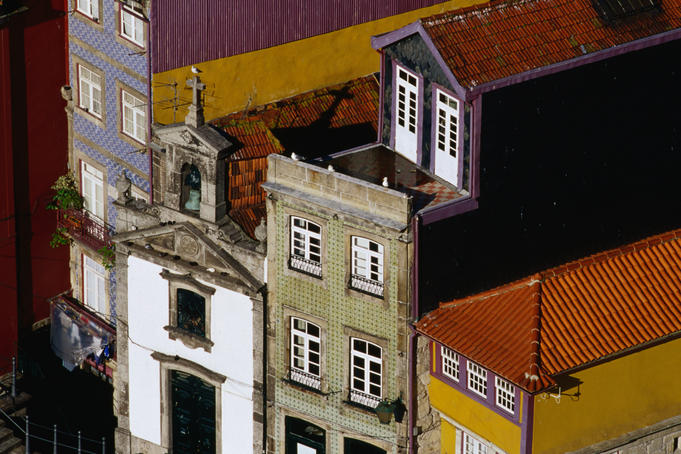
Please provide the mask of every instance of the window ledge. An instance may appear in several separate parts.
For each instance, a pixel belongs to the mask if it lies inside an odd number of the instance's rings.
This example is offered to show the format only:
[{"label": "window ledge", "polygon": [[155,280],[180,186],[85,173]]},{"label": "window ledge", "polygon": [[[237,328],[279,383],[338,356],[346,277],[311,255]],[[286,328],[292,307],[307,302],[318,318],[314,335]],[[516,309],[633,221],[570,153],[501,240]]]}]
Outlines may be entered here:
[{"label": "window ledge", "polygon": [[179,340],[188,347],[194,349],[199,348],[203,348],[206,352],[210,353],[215,343],[206,338],[186,331],[177,327],[168,325],[164,327],[164,330],[168,331],[170,340]]},{"label": "window ledge", "polygon": [[324,393],[321,389],[317,389],[295,380],[288,378],[283,378],[282,381],[287,384],[294,388],[298,389],[303,392],[309,393],[314,395],[322,397],[326,397],[328,393]]},{"label": "window ledge", "polygon": [[375,408],[370,407],[357,402],[352,401],[348,399],[349,400],[343,400],[342,403],[347,406],[350,407],[355,410],[360,411],[363,413],[369,414],[373,416],[377,415],[376,414]]}]

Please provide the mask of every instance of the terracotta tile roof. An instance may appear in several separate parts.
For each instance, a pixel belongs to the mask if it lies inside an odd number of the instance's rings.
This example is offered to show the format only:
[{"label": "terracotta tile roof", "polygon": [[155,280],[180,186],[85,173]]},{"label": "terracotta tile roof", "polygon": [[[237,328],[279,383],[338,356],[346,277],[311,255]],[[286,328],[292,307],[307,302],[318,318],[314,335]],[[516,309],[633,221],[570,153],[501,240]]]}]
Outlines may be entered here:
[{"label": "terracotta tile roof", "polygon": [[284,149],[277,138],[273,134],[263,121],[256,118],[248,118],[242,119],[236,118],[227,117],[214,121],[214,125],[221,128],[230,136],[236,140],[237,150],[228,157],[228,160],[233,161],[261,157],[274,153],[280,154]]},{"label": "terracotta tile roof", "polygon": [[601,18],[590,0],[529,0],[507,1],[496,0],[486,4],[453,11],[421,20],[422,25],[456,78],[463,87],[469,88],[558,63],[666,32],[681,27],[681,0],[662,0],[660,9],[645,12],[614,22],[607,22]]},{"label": "terracotta tile roof", "polygon": [[441,304],[439,308],[422,318],[416,325],[418,331],[447,346],[531,392],[542,390],[549,386],[556,374],[665,337],[681,330],[681,233],[680,229],[570,263],[471,297]]},{"label": "terracotta tile roof", "polygon": [[241,208],[234,208],[230,210],[228,214],[235,222],[241,226],[245,233],[249,235],[251,238],[255,239],[255,229],[260,223],[262,219],[266,219],[266,211],[265,202],[259,204],[248,206]]},{"label": "terracotta tile roof", "polygon": [[329,153],[374,141],[377,133],[379,85],[375,77],[372,75],[327,87],[261,106],[245,112],[237,112],[209,122],[226,132],[237,144],[236,150],[227,158],[228,166],[227,198],[231,208],[229,215],[236,222],[254,239],[254,229],[264,215],[264,191],[260,188],[267,176],[267,156],[272,153],[295,152],[305,157],[305,150],[314,148]]}]

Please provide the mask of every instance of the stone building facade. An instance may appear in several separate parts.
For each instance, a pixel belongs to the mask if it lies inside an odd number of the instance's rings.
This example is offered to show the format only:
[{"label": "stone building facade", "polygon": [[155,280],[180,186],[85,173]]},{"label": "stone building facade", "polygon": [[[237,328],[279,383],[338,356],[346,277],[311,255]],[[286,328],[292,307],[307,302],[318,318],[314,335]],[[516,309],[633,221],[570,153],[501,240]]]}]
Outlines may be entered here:
[{"label": "stone building facade", "polygon": [[[268,452],[365,453],[406,453],[409,441],[409,415],[404,414],[410,402],[410,338],[409,323],[411,315],[414,245],[412,225],[412,198],[397,190],[384,187],[317,165],[272,154],[269,158],[268,181],[263,186],[268,193],[268,269],[269,295],[267,315],[267,398],[274,406],[268,414]],[[387,400],[392,404],[394,413],[387,424],[380,424],[375,407]]]},{"label": "stone building facade", "polygon": [[199,101],[184,123],[155,129],[155,139],[159,168],[157,188],[162,196],[152,206],[130,196],[130,180],[122,179],[118,185],[116,250],[117,296],[119,303],[117,332],[119,340],[118,367],[114,382],[114,398],[118,421],[116,432],[116,453],[212,452],[261,452],[263,448],[263,423],[265,410],[263,396],[263,311],[266,293],[264,270],[264,226],[257,227],[252,239],[225,212],[225,158],[233,150],[233,143],[216,128],[203,124]]},{"label": "stone building facade", "polygon": [[100,0],[70,0],[68,20],[68,57],[70,86],[62,88],[62,96],[68,101],[67,110],[69,133],[69,168],[84,199],[84,210],[80,212],[60,213],[59,225],[69,230],[75,240],[71,247],[70,272],[72,295],[88,309],[113,326],[116,322],[117,275],[115,270],[105,268],[102,263],[116,224],[117,214],[115,182],[123,176],[131,181],[131,195],[138,199],[149,201],[150,183],[150,157],[146,151],[150,113],[148,106],[149,80],[148,73],[148,3],[134,1],[108,2]]}]

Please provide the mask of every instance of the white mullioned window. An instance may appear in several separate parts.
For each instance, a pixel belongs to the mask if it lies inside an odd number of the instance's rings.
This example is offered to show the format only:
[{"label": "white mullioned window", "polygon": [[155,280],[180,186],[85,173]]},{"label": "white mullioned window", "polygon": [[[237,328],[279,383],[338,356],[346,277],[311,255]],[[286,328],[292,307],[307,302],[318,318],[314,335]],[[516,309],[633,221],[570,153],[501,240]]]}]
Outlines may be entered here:
[{"label": "white mullioned window", "polygon": [[437,110],[437,130],[436,139],[437,149],[448,154],[453,157],[457,156],[458,149],[459,117],[459,101],[438,89]]},{"label": "white mullioned window", "polygon": [[321,332],[320,327],[303,319],[291,317],[291,360],[290,376],[291,380],[298,382],[315,389],[320,389],[321,385],[320,374],[321,342],[320,336]]},{"label": "white mullioned window", "polygon": [[121,91],[122,105],[122,128],[124,133],[142,143],[145,143],[146,137],[146,105],[143,101],[124,90]]},{"label": "white mullioned window", "polygon": [[291,216],[291,255],[290,266],[295,269],[320,277],[322,272],[321,261],[321,226],[317,224],[302,218]]},{"label": "white mullioned window", "polygon": [[83,254],[84,286],[84,303],[94,311],[106,317],[105,268],[99,263],[87,256]]},{"label": "white mullioned window", "polygon": [[101,80],[101,76],[79,64],[77,65],[79,81],[79,106],[94,115],[101,118],[102,112],[102,101]]},{"label": "white mullioned window", "polygon": [[383,245],[365,238],[357,236],[351,236],[352,262],[351,286],[356,289],[380,296],[383,294],[383,284],[384,250]]},{"label": "white mullioned window", "polygon": [[141,47],[144,47],[144,21],[137,15],[125,6],[121,4],[120,13],[120,35]]},{"label": "white mullioned window", "polygon": [[471,436],[471,435],[464,431],[463,434],[463,454],[487,454],[488,450],[486,444],[479,440]]},{"label": "white mullioned window", "polygon": [[487,371],[480,366],[468,360],[467,365],[468,388],[475,393],[479,395],[484,398],[487,398]]},{"label": "white mullioned window", "polygon": [[398,66],[397,69],[398,73],[397,82],[398,87],[397,110],[397,118],[398,126],[406,129],[412,134],[416,134],[417,120],[417,101],[418,79],[413,75]]},{"label": "white mullioned window", "polygon": [[76,9],[81,13],[94,20],[99,20],[99,0],[76,0]]},{"label": "white mullioned window", "polygon": [[442,373],[446,376],[458,382],[459,380],[459,357],[457,353],[450,349],[444,346],[441,346],[442,369]]},{"label": "white mullioned window", "polygon": [[375,409],[382,397],[382,351],[381,347],[368,341],[354,337],[349,339],[351,344],[350,400]]},{"label": "white mullioned window", "polygon": [[103,173],[91,165],[81,161],[82,196],[83,194],[86,209],[91,213],[100,219],[104,219],[104,203],[103,180]]},{"label": "white mullioned window", "polygon": [[509,382],[500,378],[501,377],[495,377],[495,383],[496,405],[508,411],[513,415],[515,408],[515,387]]}]

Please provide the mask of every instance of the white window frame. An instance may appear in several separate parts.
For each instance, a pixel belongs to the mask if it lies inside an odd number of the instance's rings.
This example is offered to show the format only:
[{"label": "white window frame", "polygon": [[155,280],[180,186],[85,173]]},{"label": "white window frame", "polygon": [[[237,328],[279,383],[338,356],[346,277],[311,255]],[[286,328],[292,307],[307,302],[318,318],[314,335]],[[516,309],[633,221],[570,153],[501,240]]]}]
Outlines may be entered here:
[{"label": "white window frame", "polygon": [[107,316],[106,311],[106,286],[105,282],[106,271],[103,265],[92,259],[88,256],[82,253],[83,267],[83,303],[97,313],[105,317]]},{"label": "white window frame", "polygon": [[384,246],[372,240],[359,236],[351,236],[351,287],[374,295],[383,296],[384,266]]},{"label": "white window frame", "polygon": [[467,360],[467,388],[481,397],[487,399],[487,370],[477,364]]},{"label": "white window frame", "polygon": [[123,133],[139,142],[143,144],[146,142],[146,103],[125,89],[121,89],[121,129]]},{"label": "white window frame", "polygon": [[[381,400],[383,396],[383,362],[382,347],[365,339],[350,336],[350,401],[372,408],[375,408]],[[356,342],[365,344],[365,351],[356,349]],[[378,356],[371,354],[370,351],[371,347],[378,350]]]},{"label": "white window frame", "polygon": [[[437,112],[437,130],[435,136],[437,150],[447,153],[455,159],[459,153],[460,114],[460,101],[441,90],[437,88],[436,92],[437,98],[436,106]],[[452,117],[454,120],[454,128],[452,128]],[[445,101],[441,100],[445,97]]]},{"label": "white window frame", "polygon": [[462,454],[488,454],[488,445],[484,442],[471,435],[465,431],[462,431]]},{"label": "white window frame", "polygon": [[395,80],[396,85],[395,96],[395,117],[394,145],[396,151],[400,153],[412,162],[416,162],[418,157],[418,150],[420,111],[421,82],[419,77],[405,68],[396,64],[395,67],[396,71]]},{"label": "white window frame", "polygon": [[290,243],[290,267],[297,270],[313,275],[317,277],[321,277],[322,271],[321,259],[322,255],[321,234],[322,229],[320,225],[301,217],[291,216],[290,221],[291,240]]},{"label": "white window frame", "polygon": [[[294,381],[318,390],[321,388],[321,327],[304,319],[296,317],[290,317],[290,378]],[[318,336],[310,332],[310,326],[317,330]],[[316,361],[313,359],[316,354]]]},{"label": "white window frame", "polygon": [[96,21],[99,21],[99,0],[76,0],[76,10],[86,16]]},{"label": "white window frame", "polygon": [[[417,135],[418,121],[418,98],[419,82],[418,78],[410,72],[397,65],[398,96],[397,101],[397,123],[399,127],[404,128],[411,134]],[[400,95],[404,96],[401,99]]]},{"label": "white window frame", "polygon": [[515,409],[515,386],[509,382],[497,376],[495,378],[495,401],[497,406],[513,414]]},{"label": "white window frame", "polygon": [[144,21],[139,15],[125,5],[121,4],[119,22],[119,35],[125,39],[143,48],[145,47],[144,36]]},{"label": "white window frame", "polygon": [[94,71],[87,68],[81,64],[77,64],[78,80],[79,98],[78,96],[79,107],[96,117],[102,119],[102,114],[103,103],[102,96],[102,76]]},{"label": "white window frame", "polygon": [[442,373],[447,377],[459,383],[459,367],[460,363],[458,354],[452,350],[444,346],[441,346],[441,361]]},{"label": "white window frame", "polygon": [[86,210],[102,221],[104,218],[104,191],[103,172],[82,160],[81,163],[81,193],[83,196]]}]

